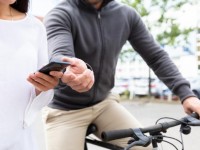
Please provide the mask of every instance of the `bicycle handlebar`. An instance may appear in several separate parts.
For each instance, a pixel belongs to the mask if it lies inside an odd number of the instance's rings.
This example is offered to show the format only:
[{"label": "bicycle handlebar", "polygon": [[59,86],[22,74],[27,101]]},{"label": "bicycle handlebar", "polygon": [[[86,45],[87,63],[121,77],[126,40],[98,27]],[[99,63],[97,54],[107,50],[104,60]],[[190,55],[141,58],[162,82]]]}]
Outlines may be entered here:
[{"label": "bicycle handlebar", "polygon": [[[142,133],[162,132],[164,132],[169,128],[182,124],[184,123],[182,122],[186,122],[186,124],[193,126],[200,126],[200,120],[196,120],[199,119],[199,115],[196,113],[194,113],[178,120],[166,122],[157,124],[149,127],[143,128],[138,128],[140,129]],[[103,131],[101,136],[103,141],[109,141],[122,138],[131,137],[135,137],[137,140],[137,136],[135,134],[135,130],[130,128],[130,129],[115,130],[104,132]]]}]

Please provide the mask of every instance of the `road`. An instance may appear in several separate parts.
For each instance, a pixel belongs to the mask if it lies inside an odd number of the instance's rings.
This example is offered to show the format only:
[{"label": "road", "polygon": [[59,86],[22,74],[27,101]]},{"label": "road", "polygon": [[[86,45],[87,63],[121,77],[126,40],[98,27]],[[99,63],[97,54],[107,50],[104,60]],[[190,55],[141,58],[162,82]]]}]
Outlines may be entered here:
[{"label": "road", "polygon": [[[182,117],[186,115],[185,114],[181,105],[179,102],[161,102],[159,101],[155,102],[142,100],[140,101],[136,100],[138,101],[126,101],[121,103],[137,118],[139,118],[140,122],[145,126],[149,126],[155,124],[156,120],[162,117],[170,117],[177,118],[177,119]],[[199,140],[200,138],[200,127],[193,127],[191,131],[191,134],[187,135],[183,135],[183,138],[185,150],[198,150],[200,146]],[[179,127],[175,127],[175,128],[168,130],[167,135],[180,139]],[[168,145],[164,144],[161,146],[164,147],[164,150],[174,150],[173,146]],[[95,146],[91,145],[88,146],[92,150],[106,150]],[[176,142],[175,143],[181,150],[181,145]]]}]

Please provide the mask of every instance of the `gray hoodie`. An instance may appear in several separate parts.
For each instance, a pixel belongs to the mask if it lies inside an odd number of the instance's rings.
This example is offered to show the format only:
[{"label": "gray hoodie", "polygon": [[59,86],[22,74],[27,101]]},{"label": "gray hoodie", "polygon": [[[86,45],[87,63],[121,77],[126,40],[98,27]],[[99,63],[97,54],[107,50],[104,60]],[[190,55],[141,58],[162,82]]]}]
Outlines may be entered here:
[{"label": "gray hoodie", "polygon": [[68,86],[62,83],[57,86],[55,90],[55,94],[52,103],[48,106],[55,108],[63,109],[67,110],[84,108],[95,104],[105,99],[114,85],[114,79],[116,66],[119,54],[124,44],[129,41],[132,46],[142,57],[159,78],[161,80],[172,90],[174,94],[178,95],[182,101],[186,98],[194,95],[190,89],[189,83],[181,75],[177,68],[171,60],[168,55],[154,40],[142,21],[140,16],[136,11],[136,10],[128,6],[112,0],[105,1],[101,9],[97,10],[83,0],[65,0],[48,13],[44,21],[47,31],[50,56],[50,60],[60,59],[60,57],[65,56],[76,57],[81,59],[90,65],[93,69],[95,77],[95,83],[91,90],[83,93],[79,93],[73,90]]}]

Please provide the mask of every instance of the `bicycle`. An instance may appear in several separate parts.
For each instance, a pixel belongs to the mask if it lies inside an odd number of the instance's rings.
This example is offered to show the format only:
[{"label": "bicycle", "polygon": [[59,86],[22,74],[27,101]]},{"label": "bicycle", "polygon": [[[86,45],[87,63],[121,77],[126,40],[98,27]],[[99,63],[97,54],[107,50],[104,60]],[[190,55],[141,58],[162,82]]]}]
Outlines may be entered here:
[{"label": "bicycle", "polygon": [[[158,145],[158,143],[166,142],[172,146],[177,150],[178,150],[177,146],[176,146],[172,143],[164,139],[168,138],[179,142],[182,146],[182,150],[184,150],[184,146],[182,136],[181,137],[181,141],[175,138],[164,135],[170,127],[171,128],[180,125],[180,129],[181,135],[184,134],[186,135],[191,133],[191,126],[200,126],[200,122],[198,114],[194,113],[192,114],[184,117],[180,119],[176,119],[172,118],[164,117],[157,120],[155,125],[143,128],[128,129],[116,130],[104,132],[102,132],[102,137],[103,141],[102,141],[95,139],[91,139],[87,136],[96,131],[97,131],[97,127],[93,124],[90,125],[87,131],[87,133],[85,145],[85,150],[88,150],[87,143],[88,143],[112,150],[129,150],[131,147],[136,146],[147,146],[152,143],[153,150],[159,150]],[[106,142],[113,140],[122,138],[126,138],[127,137],[132,137],[132,139],[126,144],[128,144],[126,148],[120,147]],[[164,122],[160,123],[159,121],[163,119],[173,119],[173,121]]]}]

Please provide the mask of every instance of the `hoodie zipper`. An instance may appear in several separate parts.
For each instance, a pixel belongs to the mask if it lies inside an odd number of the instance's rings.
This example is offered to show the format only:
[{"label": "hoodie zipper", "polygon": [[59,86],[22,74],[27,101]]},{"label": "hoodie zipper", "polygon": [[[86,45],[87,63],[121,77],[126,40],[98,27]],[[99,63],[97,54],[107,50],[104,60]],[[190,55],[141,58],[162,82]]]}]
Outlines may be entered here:
[{"label": "hoodie zipper", "polygon": [[[98,14],[99,24],[102,24],[100,22],[101,16],[100,12],[98,12]],[[101,28],[101,27],[100,26],[100,28]]]},{"label": "hoodie zipper", "polygon": [[94,91],[93,100],[92,100],[93,102],[96,96],[97,91],[97,87],[99,83],[100,77],[102,72],[101,71],[103,65],[102,61],[103,63],[104,53],[105,52],[104,45],[103,34],[102,30],[101,21],[101,13],[99,10],[97,13],[97,17],[99,26],[99,30],[101,37],[102,48],[101,53],[100,60],[100,64],[96,80],[95,86],[94,89],[95,87]]}]

